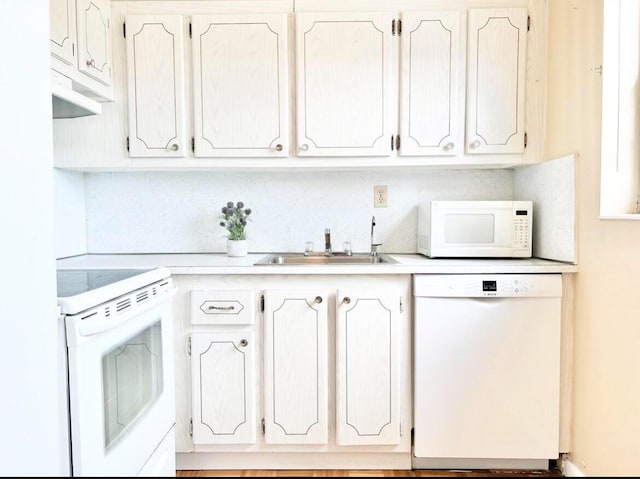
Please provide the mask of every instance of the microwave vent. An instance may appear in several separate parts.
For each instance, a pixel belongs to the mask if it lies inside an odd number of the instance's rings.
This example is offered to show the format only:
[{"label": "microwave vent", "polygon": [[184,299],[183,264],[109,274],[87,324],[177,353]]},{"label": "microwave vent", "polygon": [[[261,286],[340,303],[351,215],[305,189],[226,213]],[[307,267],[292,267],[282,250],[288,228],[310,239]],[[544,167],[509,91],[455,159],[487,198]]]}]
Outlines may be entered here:
[{"label": "microwave vent", "polygon": [[425,251],[425,252],[429,250],[429,235],[423,234],[422,235],[418,235],[418,250],[421,251]]}]

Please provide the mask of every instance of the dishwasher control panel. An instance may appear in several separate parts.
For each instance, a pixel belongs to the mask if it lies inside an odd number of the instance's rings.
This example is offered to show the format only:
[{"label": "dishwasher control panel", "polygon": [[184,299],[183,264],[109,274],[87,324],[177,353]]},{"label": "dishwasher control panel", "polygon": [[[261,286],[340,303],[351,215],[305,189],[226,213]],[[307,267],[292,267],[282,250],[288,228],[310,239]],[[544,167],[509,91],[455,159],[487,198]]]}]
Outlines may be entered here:
[{"label": "dishwasher control panel", "polygon": [[535,297],[543,296],[548,297],[561,296],[562,290],[561,274],[482,274],[478,275],[432,274],[414,276],[414,296],[419,297]]}]

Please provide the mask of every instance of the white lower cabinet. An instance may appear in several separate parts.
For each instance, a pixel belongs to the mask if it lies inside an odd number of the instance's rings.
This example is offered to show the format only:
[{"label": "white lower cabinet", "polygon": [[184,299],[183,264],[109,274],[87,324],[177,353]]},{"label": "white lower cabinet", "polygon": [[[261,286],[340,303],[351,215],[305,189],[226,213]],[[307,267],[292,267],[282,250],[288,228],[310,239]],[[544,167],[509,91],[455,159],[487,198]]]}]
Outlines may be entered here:
[{"label": "white lower cabinet", "polygon": [[176,392],[176,450],[178,454],[178,469],[277,468],[295,464],[303,468],[367,468],[411,468],[411,408],[410,303],[411,279],[409,275],[338,276],[334,275],[175,275],[179,291],[174,302],[176,345],[184,342],[183,348],[176,348],[176,383],[185,385]]},{"label": "white lower cabinet", "polygon": [[265,443],[270,444],[326,444],[328,440],[327,398],[328,394],[327,365],[327,312],[326,295],[303,291],[264,291],[264,359]]},{"label": "white lower cabinet", "polygon": [[377,291],[357,291],[340,290],[337,297],[336,332],[337,382],[337,422],[336,441],[338,445],[395,444],[400,443],[400,413],[398,376],[399,356],[397,331],[400,302],[401,298],[396,294]]},{"label": "white lower cabinet", "polygon": [[224,333],[193,333],[191,337],[191,354],[193,399],[192,435],[194,444],[250,444],[256,441],[255,400],[255,346],[254,335],[252,331]]}]

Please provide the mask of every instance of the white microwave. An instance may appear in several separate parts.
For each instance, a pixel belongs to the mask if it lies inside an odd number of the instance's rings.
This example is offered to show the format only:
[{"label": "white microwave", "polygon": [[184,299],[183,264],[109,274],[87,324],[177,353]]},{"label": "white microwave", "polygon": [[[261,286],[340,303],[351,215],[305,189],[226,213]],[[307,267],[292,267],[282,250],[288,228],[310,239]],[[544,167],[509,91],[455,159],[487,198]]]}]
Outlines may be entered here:
[{"label": "white microwave", "polygon": [[532,256],[532,201],[433,201],[419,207],[418,230],[418,252],[429,257],[504,257],[524,258]]}]

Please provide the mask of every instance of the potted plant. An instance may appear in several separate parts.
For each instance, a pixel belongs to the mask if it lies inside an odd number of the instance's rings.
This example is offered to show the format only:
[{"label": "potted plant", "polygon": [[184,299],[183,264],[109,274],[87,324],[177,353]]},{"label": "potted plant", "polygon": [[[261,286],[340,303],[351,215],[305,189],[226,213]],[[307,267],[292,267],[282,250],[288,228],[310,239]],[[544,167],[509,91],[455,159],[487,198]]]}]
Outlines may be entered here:
[{"label": "potted plant", "polygon": [[234,202],[228,202],[222,209],[220,226],[224,227],[228,232],[226,236],[227,240],[227,255],[233,257],[247,256],[248,246],[245,229],[249,220],[248,216],[252,213],[250,208],[245,208],[243,201],[238,201],[234,206]]}]

